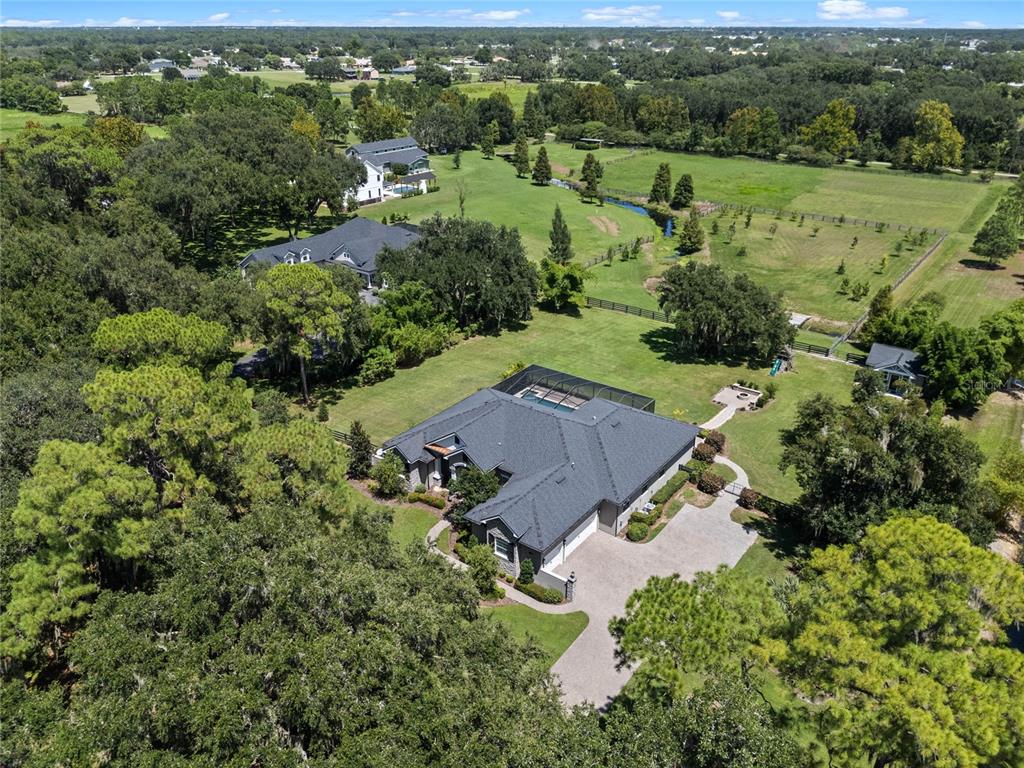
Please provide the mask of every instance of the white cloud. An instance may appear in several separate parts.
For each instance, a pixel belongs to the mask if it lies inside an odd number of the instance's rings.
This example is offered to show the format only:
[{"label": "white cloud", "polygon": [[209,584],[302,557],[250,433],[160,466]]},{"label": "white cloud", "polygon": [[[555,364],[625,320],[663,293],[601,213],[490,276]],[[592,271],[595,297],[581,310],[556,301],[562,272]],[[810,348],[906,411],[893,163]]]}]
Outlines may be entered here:
[{"label": "white cloud", "polygon": [[0,21],[0,26],[7,27],[55,27],[60,25],[61,20],[57,19],[47,19],[27,20],[21,19],[7,18]]},{"label": "white cloud", "polygon": [[207,21],[216,23],[221,22],[226,20],[230,17],[230,13],[226,12],[218,12],[220,13],[215,13],[207,17]]},{"label": "white cloud", "polygon": [[716,15],[724,20],[731,21],[739,19],[741,17],[741,13],[738,11],[730,10],[720,11],[716,11]]},{"label": "white cloud", "polygon": [[632,5],[623,7],[607,6],[599,8],[590,8],[584,9],[583,19],[587,21],[602,22],[613,22],[625,24],[635,24],[650,23],[656,20],[661,10],[661,5]]},{"label": "white cloud", "polygon": [[960,27],[971,29],[983,29],[987,28],[987,24],[981,21],[973,20],[967,20],[960,23]]},{"label": "white cloud", "polygon": [[472,18],[479,20],[496,21],[512,21],[517,19],[521,16],[530,14],[530,9],[522,9],[520,10],[497,10],[482,12],[472,14]]},{"label": "white cloud", "polygon": [[903,19],[910,13],[906,7],[894,6],[886,6],[872,7],[862,0],[824,0],[817,5],[817,16],[822,19],[829,20],[863,20],[867,19],[884,20]]}]

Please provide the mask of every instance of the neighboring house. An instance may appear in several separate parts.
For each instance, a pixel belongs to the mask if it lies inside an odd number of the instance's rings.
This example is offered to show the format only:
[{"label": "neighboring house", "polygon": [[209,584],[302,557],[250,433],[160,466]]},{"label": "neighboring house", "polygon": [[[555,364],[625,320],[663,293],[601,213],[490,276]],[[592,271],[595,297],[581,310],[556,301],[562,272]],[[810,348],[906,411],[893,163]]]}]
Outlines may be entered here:
[{"label": "neighboring house", "polygon": [[404,75],[415,74],[417,68],[415,64],[405,65],[394,68],[390,70],[390,74],[395,75]]},{"label": "neighboring house", "polygon": [[[362,162],[366,171],[366,181],[354,191],[359,203],[380,201],[386,196],[398,196],[416,190],[426,193],[428,184],[435,176],[430,172],[428,155],[410,135],[400,138],[353,145],[346,150],[347,155]],[[403,177],[395,179],[393,168],[404,166]]]},{"label": "neighboring house", "polygon": [[866,367],[881,373],[885,378],[886,391],[895,394],[899,394],[901,390],[898,384],[914,384],[921,386],[924,381],[921,362],[917,353],[907,349],[873,342],[865,363]]},{"label": "neighboring house", "polygon": [[689,459],[699,431],[695,426],[653,414],[653,399],[537,366],[531,366],[490,388],[481,390],[385,443],[377,457],[392,451],[405,465],[409,486],[446,487],[464,467],[473,466],[496,473],[503,484],[496,496],[472,509],[467,516],[477,539],[491,547],[504,571],[517,576],[521,563],[529,557],[542,583],[557,584],[561,578],[550,572],[597,530],[615,536],[625,529],[631,516]]},{"label": "neighboring house", "polygon": [[395,249],[401,249],[420,239],[416,225],[404,223],[391,226],[361,217],[355,217],[341,225],[321,234],[256,250],[249,254],[238,264],[243,273],[248,267],[255,264],[268,264],[272,266],[283,264],[312,263],[321,266],[340,265],[359,273],[368,288],[375,283],[377,276],[377,266],[376,257],[385,245]]},{"label": "neighboring house", "polygon": [[151,72],[159,72],[164,69],[177,66],[173,61],[163,58],[160,58],[149,61],[149,67]]},{"label": "neighboring house", "polygon": [[193,68],[188,68],[180,70],[183,78],[188,81],[196,81],[207,74],[206,70],[202,70]]}]

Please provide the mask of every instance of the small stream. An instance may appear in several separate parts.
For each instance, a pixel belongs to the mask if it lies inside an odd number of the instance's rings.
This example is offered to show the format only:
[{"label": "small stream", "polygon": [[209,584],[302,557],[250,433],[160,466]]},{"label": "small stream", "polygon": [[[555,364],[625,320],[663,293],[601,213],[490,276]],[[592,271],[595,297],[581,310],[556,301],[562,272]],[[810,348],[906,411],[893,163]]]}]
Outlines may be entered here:
[{"label": "small stream", "polygon": [[674,217],[656,213],[634,203],[611,197],[605,197],[604,202],[621,207],[652,219],[663,229],[663,233],[667,238],[673,234]]}]

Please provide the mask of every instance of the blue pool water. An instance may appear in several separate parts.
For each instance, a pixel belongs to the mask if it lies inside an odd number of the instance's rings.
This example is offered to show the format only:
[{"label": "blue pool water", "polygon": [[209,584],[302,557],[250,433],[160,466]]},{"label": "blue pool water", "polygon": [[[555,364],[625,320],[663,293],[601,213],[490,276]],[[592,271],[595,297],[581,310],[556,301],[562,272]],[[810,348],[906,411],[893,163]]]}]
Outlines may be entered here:
[{"label": "blue pool water", "polygon": [[520,397],[523,399],[554,410],[564,411],[566,412],[576,410],[572,407],[545,399],[532,392],[526,392]]},{"label": "blue pool water", "polygon": [[419,188],[417,186],[409,185],[396,185],[392,188],[395,193],[402,194],[410,193],[415,191]]}]

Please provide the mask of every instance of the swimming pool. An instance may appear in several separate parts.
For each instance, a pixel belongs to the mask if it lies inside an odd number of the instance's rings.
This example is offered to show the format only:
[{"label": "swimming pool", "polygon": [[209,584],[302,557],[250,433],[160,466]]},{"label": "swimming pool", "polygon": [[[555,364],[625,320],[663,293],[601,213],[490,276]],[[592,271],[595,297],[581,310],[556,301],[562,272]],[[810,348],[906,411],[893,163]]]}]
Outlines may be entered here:
[{"label": "swimming pool", "polygon": [[419,187],[412,185],[395,185],[392,189],[394,193],[399,194],[405,194],[412,193],[418,191]]},{"label": "swimming pool", "polygon": [[534,392],[528,391],[519,396],[523,399],[554,410],[567,412],[576,410],[572,407],[559,402],[546,399],[538,395]]}]

